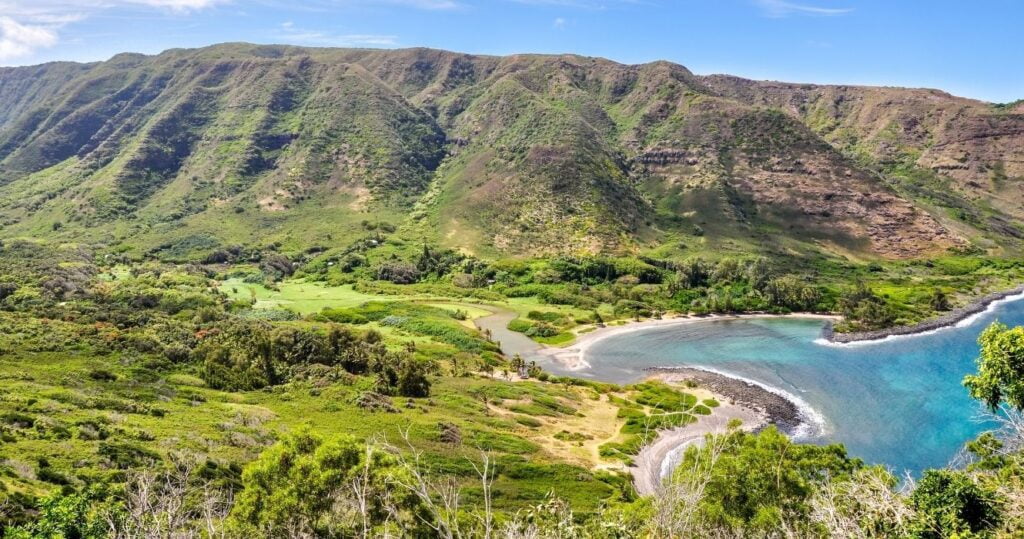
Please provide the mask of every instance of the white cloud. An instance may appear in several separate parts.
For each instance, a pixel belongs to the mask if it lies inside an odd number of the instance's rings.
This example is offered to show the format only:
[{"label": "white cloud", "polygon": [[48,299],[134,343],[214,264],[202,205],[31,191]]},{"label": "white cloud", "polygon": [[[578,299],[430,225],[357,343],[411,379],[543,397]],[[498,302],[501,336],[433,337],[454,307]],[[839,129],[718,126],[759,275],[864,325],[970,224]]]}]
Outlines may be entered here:
[{"label": "white cloud", "polygon": [[162,8],[180,12],[196,11],[211,7],[217,4],[223,4],[226,0],[122,0],[127,3],[158,8]]},{"label": "white cloud", "polygon": [[765,15],[772,18],[782,18],[792,15],[835,16],[848,14],[854,10],[851,8],[829,8],[789,2],[785,0],[754,0],[755,4],[759,6]]},{"label": "white cloud", "polygon": [[[31,60],[33,55],[40,50],[58,45],[70,24],[98,15],[128,11],[135,15],[145,11],[156,11],[171,15],[191,15],[213,8],[230,5],[242,7],[247,4],[254,3],[302,11],[314,10],[318,11],[357,6],[388,6],[433,11],[456,10],[467,6],[470,0],[0,0],[0,64],[16,59],[20,61]],[[398,45],[398,37],[393,35],[361,33],[341,34],[323,31],[298,29],[289,23],[281,26],[277,33],[278,37],[293,43],[326,46],[347,46],[392,47]]]},{"label": "white cloud", "polygon": [[16,19],[58,19],[70,17],[80,18],[85,15],[91,14],[106,10],[115,10],[119,8],[151,8],[182,12],[188,12],[197,11],[219,5],[229,3],[233,0],[0,0],[0,13]]},{"label": "white cloud", "polygon": [[29,57],[39,50],[55,46],[60,42],[62,29],[66,26],[100,12],[122,8],[145,9],[156,9],[185,14],[231,2],[231,0],[0,0],[0,62]]},{"label": "white cloud", "polygon": [[0,16],[0,62],[30,55],[38,49],[51,47],[57,44],[59,38],[56,28],[52,26],[23,24],[7,16]]},{"label": "white cloud", "polygon": [[553,27],[560,30],[565,28],[567,23],[566,19],[562,18],[563,17],[559,17],[555,19],[553,23]]}]

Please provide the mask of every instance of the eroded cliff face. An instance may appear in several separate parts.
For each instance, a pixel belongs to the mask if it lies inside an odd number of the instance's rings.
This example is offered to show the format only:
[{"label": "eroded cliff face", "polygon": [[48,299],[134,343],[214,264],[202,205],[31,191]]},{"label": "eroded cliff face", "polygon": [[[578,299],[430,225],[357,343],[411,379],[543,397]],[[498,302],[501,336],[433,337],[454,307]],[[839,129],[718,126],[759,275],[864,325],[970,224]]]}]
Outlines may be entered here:
[{"label": "eroded cliff face", "polygon": [[1000,210],[1018,219],[1024,218],[1024,114],[999,112],[960,117],[937,136],[934,142],[923,151],[917,163],[955,181],[955,185],[970,197],[987,201]]},{"label": "eroded cliff face", "polygon": [[[0,214],[3,234],[33,235],[61,219],[65,233],[105,241],[132,241],[178,234],[196,244],[264,241],[267,234],[284,228],[297,248],[357,233],[368,215],[393,214],[424,237],[471,251],[504,254],[624,252],[702,231],[700,241],[749,240],[766,234],[841,253],[901,258],[936,254],[967,245],[967,237],[1021,238],[1024,132],[1021,107],[997,107],[935,91],[754,82],[725,76],[700,77],[668,61],[636,66],[571,55],[477,56],[424,49],[381,51],[226,44],[197,50],[173,50],[156,56],[122,55],[98,65],[63,64],[0,70]],[[926,194],[944,193],[951,201],[921,205],[924,196],[885,175],[901,166],[936,174]],[[320,233],[308,233],[311,215],[328,210],[334,222]],[[952,207],[966,216],[961,224],[945,213]]]},{"label": "eroded cliff face", "polygon": [[639,137],[652,145],[640,151],[636,160],[644,172],[664,184],[663,191],[716,193],[719,203],[710,207],[691,204],[697,214],[719,213],[740,222],[769,224],[776,233],[802,237],[838,252],[864,251],[895,258],[915,257],[965,246],[967,242],[920,208],[894,192],[890,186],[827,143],[795,117],[770,109],[739,105],[716,97],[681,107],[652,129],[656,135]]},{"label": "eroded cliff face", "polygon": [[1019,220],[1024,214],[1024,105],[1001,107],[973,100],[955,97],[937,90],[846,86],[822,86],[750,81],[726,76],[705,77],[704,83],[715,91],[752,105],[777,107],[798,118],[841,151],[873,161],[883,168],[914,165],[933,172],[950,181],[948,186],[969,199],[989,204],[999,211]]}]

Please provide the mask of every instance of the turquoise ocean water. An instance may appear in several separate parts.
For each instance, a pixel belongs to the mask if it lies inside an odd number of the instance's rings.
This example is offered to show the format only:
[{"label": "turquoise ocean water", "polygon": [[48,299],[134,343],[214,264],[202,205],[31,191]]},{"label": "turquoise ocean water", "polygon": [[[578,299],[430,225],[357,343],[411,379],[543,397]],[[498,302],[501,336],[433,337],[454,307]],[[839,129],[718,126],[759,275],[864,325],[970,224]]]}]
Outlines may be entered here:
[{"label": "turquoise ocean water", "polygon": [[703,367],[745,378],[788,392],[809,405],[824,422],[823,428],[812,430],[805,441],[844,443],[852,455],[891,467],[896,473],[946,465],[966,442],[993,425],[982,418],[983,409],[960,384],[964,375],[973,372],[978,349],[977,336],[995,318],[1011,326],[1024,324],[1024,300],[999,303],[987,312],[960,325],[926,334],[850,346],[825,345],[819,339],[824,322],[812,319],[775,318],[707,321],[646,329],[610,336],[595,342],[584,357],[592,366],[572,375],[620,383],[635,381],[645,376],[645,367],[682,365]]}]

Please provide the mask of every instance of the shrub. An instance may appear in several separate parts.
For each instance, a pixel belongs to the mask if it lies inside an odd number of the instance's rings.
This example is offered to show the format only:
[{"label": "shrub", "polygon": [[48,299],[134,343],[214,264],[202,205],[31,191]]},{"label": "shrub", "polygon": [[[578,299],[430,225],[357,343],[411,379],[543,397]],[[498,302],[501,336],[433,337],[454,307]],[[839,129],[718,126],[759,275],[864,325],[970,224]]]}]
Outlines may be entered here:
[{"label": "shrub", "polygon": [[107,459],[110,464],[115,467],[123,470],[151,466],[160,460],[159,454],[135,444],[128,443],[106,442],[101,442],[97,451],[99,455]]},{"label": "shrub", "polygon": [[38,513],[33,522],[22,527],[12,527],[4,529],[6,537],[19,538],[57,538],[102,539],[110,536],[110,529],[106,517],[118,518],[119,514],[113,510],[106,513],[95,510],[94,501],[83,495],[77,494],[67,495],[55,494],[42,499],[38,507]]},{"label": "shrub", "polygon": [[0,416],[0,421],[13,427],[26,429],[32,427],[35,423],[35,419],[33,416],[19,412],[15,412],[7,412]]},{"label": "shrub", "polygon": [[359,407],[374,412],[379,411],[383,411],[391,413],[397,413],[398,409],[393,404],[390,397],[374,391],[364,391],[357,396],[354,403]]},{"label": "shrub", "polygon": [[525,333],[533,327],[533,324],[528,321],[517,318],[512,320],[508,323],[507,328],[512,331],[523,333]]},{"label": "shrub", "polygon": [[39,467],[36,473],[36,477],[41,481],[57,485],[70,485],[70,480],[62,474],[49,467]]},{"label": "shrub", "polygon": [[[243,488],[228,518],[238,532],[230,535],[256,537],[277,536],[281,530],[309,530],[309,536],[324,537],[358,537],[366,524],[370,536],[379,536],[389,522],[413,536],[428,536],[421,523],[416,518],[420,501],[411,491],[393,489],[395,481],[408,481],[407,472],[401,467],[395,457],[382,451],[367,450],[366,446],[350,436],[325,439],[305,429],[285,438],[265,451],[258,459],[246,467],[242,475]],[[366,521],[338,511],[336,507],[352,500],[344,496],[347,491],[344,485],[359,484],[364,493],[367,506]],[[398,510],[399,521],[395,523],[389,504]]]},{"label": "shrub", "polygon": [[401,363],[398,369],[397,391],[399,395],[406,397],[424,398],[429,397],[430,393],[431,383],[427,375],[427,367],[425,362],[407,356]]},{"label": "shrub", "polygon": [[701,447],[691,447],[685,454],[675,473],[674,480],[687,481],[700,477],[706,486],[697,507],[698,515],[712,525],[744,530],[745,535],[772,536],[782,533],[784,515],[799,520],[805,519],[809,508],[808,500],[815,490],[814,485],[826,478],[841,481],[863,467],[862,461],[848,457],[841,445],[820,446],[795,444],[773,426],[755,435],[734,429]]},{"label": "shrub", "polygon": [[537,321],[552,323],[556,323],[564,321],[564,316],[560,313],[554,312],[531,311],[527,314],[527,318]]},{"label": "shrub", "polygon": [[356,325],[368,323],[368,319],[352,309],[342,308],[325,308],[318,314],[322,317],[327,320],[338,323],[356,324]]},{"label": "shrub", "polygon": [[955,536],[967,537],[991,528],[998,524],[1000,517],[995,493],[987,490],[975,483],[965,473],[949,470],[926,470],[911,496],[911,505],[918,511],[918,520],[915,524],[917,536],[928,539]]},{"label": "shrub", "polygon": [[587,440],[592,439],[592,436],[576,432],[571,432],[563,430],[554,435],[554,438],[558,440],[570,442],[581,442]]},{"label": "shrub", "polygon": [[94,380],[99,381],[117,381],[117,375],[106,369],[94,369],[89,372],[89,377]]},{"label": "shrub", "polygon": [[442,442],[451,445],[461,445],[462,441],[461,430],[458,426],[452,423],[442,422],[438,424],[438,439]]},{"label": "shrub", "polygon": [[417,282],[420,277],[420,272],[415,265],[399,262],[388,262],[380,266],[377,270],[377,279],[383,281],[388,281],[395,284],[411,284]]},{"label": "shrub", "polygon": [[0,282],[0,301],[1,301],[11,296],[18,290],[18,286],[16,283],[8,282]]},{"label": "shrub", "polygon": [[551,337],[558,334],[559,330],[553,325],[546,323],[533,324],[525,333],[529,336],[534,337]]}]

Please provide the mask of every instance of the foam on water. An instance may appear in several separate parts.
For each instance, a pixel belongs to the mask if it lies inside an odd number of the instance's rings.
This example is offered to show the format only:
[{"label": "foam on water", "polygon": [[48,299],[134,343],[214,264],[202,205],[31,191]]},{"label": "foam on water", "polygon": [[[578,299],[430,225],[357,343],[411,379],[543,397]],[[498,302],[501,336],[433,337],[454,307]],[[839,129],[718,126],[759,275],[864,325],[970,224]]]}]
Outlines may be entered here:
[{"label": "foam on water", "polygon": [[780,388],[749,378],[731,373],[718,369],[701,365],[694,365],[690,368],[697,369],[738,380],[761,388],[769,392],[779,396],[793,404],[797,409],[802,421],[789,434],[792,439],[799,441],[806,441],[827,435],[828,431],[826,418],[800,397]]},{"label": "foam on water", "polygon": [[[827,423],[824,416],[805,401],[799,397],[782,389],[745,377],[726,372],[719,369],[698,365],[694,365],[689,368],[705,371],[754,385],[779,396],[792,403],[798,409],[801,421],[788,435],[796,441],[808,441],[823,436],[827,433]],[[665,479],[677,468],[687,448],[700,440],[690,440],[669,450],[660,464],[660,478]]]},{"label": "foam on water", "polygon": [[1010,296],[991,302],[984,311],[972,315],[958,322],[954,327],[961,328],[968,327],[972,325],[986,314],[993,312],[1001,305],[1022,299],[1024,299],[1024,291],[1022,293]]},{"label": "foam on water", "polygon": [[993,312],[1002,304],[1024,299],[1024,292],[1012,295],[990,302],[984,310],[968,316],[954,324],[919,332],[899,335],[890,335],[883,338],[848,342],[837,342],[824,338],[815,339],[813,343],[823,346],[845,348],[872,345],[887,342],[924,337],[953,329],[970,327],[982,318]]},{"label": "foam on water", "polygon": [[972,399],[960,381],[975,370],[978,333],[995,317],[1011,326],[1024,324],[1024,293],[995,301],[982,312],[950,327],[914,336],[906,336],[851,346],[821,346],[813,341],[821,335],[822,320],[783,318],[714,319],[662,326],[606,336],[584,350],[589,368],[570,372],[551,364],[551,372],[622,384],[634,383],[650,375],[647,369],[661,366],[702,368],[754,384],[790,401],[798,408],[801,424],[794,434],[797,439],[818,443],[842,442],[851,454],[872,463],[889,465],[899,473],[905,470],[916,473],[925,468],[945,465],[967,442],[994,425],[976,421],[984,406]]}]

